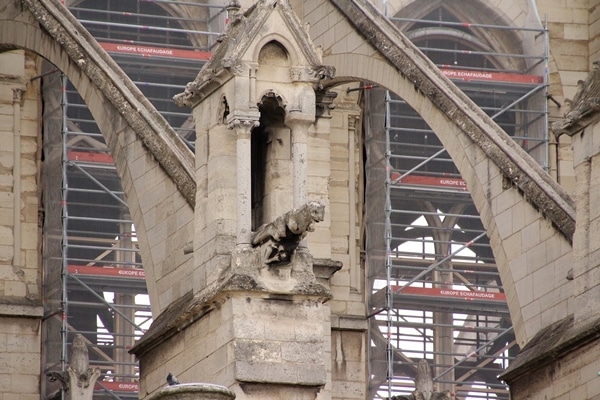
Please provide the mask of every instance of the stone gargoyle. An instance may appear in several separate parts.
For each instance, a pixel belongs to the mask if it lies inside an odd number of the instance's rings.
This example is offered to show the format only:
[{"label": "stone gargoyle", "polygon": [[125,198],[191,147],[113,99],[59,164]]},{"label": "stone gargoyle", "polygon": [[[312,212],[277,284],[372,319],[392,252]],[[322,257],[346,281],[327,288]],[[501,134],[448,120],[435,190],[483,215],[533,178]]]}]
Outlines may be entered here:
[{"label": "stone gargoyle", "polygon": [[315,201],[310,201],[304,205],[288,212],[269,223],[261,226],[257,229],[252,238],[252,245],[256,247],[260,245],[263,262],[267,264],[285,263],[290,261],[291,257],[308,232],[314,231],[316,223],[323,221],[325,206],[321,202]]}]

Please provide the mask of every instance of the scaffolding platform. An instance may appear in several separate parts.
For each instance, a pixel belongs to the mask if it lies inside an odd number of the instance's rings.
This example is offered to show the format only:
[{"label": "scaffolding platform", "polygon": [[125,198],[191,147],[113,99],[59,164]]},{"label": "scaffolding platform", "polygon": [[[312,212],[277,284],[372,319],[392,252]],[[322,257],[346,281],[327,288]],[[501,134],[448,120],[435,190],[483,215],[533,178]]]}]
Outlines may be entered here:
[{"label": "scaffolding platform", "polygon": [[[365,168],[367,223],[367,257],[370,316],[371,391],[368,398],[381,399],[410,394],[414,390],[415,366],[420,359],[426,359],[432,368],[438,391],[448,390],[455,397],[464,399],[509,400],[509,389],[496,378],[518,352],[505,295],[486,231],[472,200],[467,184],[441,142],[425,120],[398,95],[378,87],[363,91],[367,108],[365,112],[367,164]],[[544,167],[548,167],[547,98],[547,30],[541,25],[533,27],[512,27],[463,21],[443,4],[416,18],[388,16],[437,67],[509,136]],[[517,39],[527,41],[529,47],[521,52],[513,52]],[[498,48],[499,38],[510,38],[510,45]]]}]

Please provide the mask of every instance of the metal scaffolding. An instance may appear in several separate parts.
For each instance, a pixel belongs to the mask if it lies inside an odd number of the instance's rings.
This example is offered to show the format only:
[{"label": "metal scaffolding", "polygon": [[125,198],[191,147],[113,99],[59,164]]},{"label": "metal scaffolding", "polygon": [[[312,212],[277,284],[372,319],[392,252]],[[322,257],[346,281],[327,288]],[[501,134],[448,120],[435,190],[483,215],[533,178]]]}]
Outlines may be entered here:
[{"label": "metal scaffolding", "polygon": [[[367,252],[370,318],[370,398],[384,398],[412,392],[417,360],[424,358],[431,363],[439,390],[449,390],[461,399],[508,399],[507,388],[495,378],[518,352],[499,276],[487,237],[464,181],[432,130],[402,99],[377,88],[366,94],[366,162]],[[149,325],[150,318],[141,259],[136,245],[135,232],[112,160],[91,114],[72,86],[50,65],[44,77],[44,174],[44,277],[45,303],[43,364],[46,373],[65,369],[69,347],[75,333],[82,333],[87,341],[92,364],[103,371],[94,399],[137,399],[137,365],[127,351]],[[421,18],[391,18],[449,77],[544,167],[548,169],[547,107],[547,31],[541,26],[521,28],[460,21],[441,8]],[[196,76],[223,29],[226,18],[224,6],[176,0],[89,0],[72,2],[70,9],[193,149],[195,137],[193,117],[175,106],[171,98]],[[523,44],[520,51],[494,47],[488,40],[492,37]],[[65,395],[58,386],[49,382],[43,391],[45,400]]]},{"label": "metal scaffolding", "polygon": [[[46,295],[44,329],[44,371],[55,378],[65,371],[70,347],[75,334],[80,333],[85,338],[90,356],[90,366],[100,368],[102,372],[95,389],[94,399],[138,399],[138,370],[136,359],[128,352],[150,325],[151,317],[143,267],[137,243],[135,230],[113,161],[97,125],[84,102],[72,85],[50,64],[42,76],[44,87],[44,136],[45,172],[44,176],[46,220],[44,226],[44,287]],[[225,22],[224,6],[175,1],[86,0],[70,7],[71,12],[79,19],[188,144],[193,149],[195,138],[194,123],[190,113],[176,107],[172,100],[173,95],[183,92],[187,82],[192,81],[210,55],[210,51]],[[64,391],[58,381],[43,384],[43,399],[64,398]]]},{"label": "metal scaffolding", "polygon": [[[508,365],[518,351],[502,285],[485,230],[472,201],[466,183],[434,133],[418,113],[399,97],[382,89],[365,90],[366,118],[366,181],[368,286],[370,290],[370,398],[390,398],[396,395],[407,395],[413,391],[417,362],[425,358],[431,366],[438,391],[448,391],[458,399],[509,399],[508,388],[496,378]],[[544,167],[548,169],[547,106],[547,31],[542,25],[520,29],[507,26],[460,21],[447,9],[441,6],[421,18],[391,18],[421,50],[483,110]],[[494,48],[489,37],[516,38],[523,43],[518,53]]]}]

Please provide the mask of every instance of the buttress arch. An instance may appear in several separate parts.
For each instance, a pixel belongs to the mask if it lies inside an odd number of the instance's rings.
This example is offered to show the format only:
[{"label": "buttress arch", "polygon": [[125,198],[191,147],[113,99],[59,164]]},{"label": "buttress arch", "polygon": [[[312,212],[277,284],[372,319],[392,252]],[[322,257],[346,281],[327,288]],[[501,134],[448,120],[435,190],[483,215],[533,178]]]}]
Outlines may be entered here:
[{"label": "buttress arch", "polygon": [[[192,256],[184,255],[183,246],[193,238],[193,208],[195,200],[196,185],[194,177],[193,154],[168,124],[114,62],[97,44],[77,21],[50,2],[14,2],[12,11],[4,13],[0,25],[0,51],[23,49],[36,53],[54,65],[71,81],[87,105],[97,124],[115,161],[116,166],[137,232],[138,240],[144,262],[148,288],[154,318],[172,301],[190,290],[185,284],[186,279],[179,279],[181,286],[166,290],[166,275],[183,273],[186,268],[176,268],[192,262]],[[175,233],[181,240],[167,240]],[[148,210],[161,209],[160,215]],[[158,294],[168,292],[168,298]]]},{"label": "buttress arch", "polygon": [[[347,45],[320,41],[325,35],[312,39],[324,49],[323,63],[336,67],[336,78],[328,84],[334,85],[341,82],[361,81],[382,86],[402,97],[427,123],[436,134],[455,163],[467,185],[488,234],[505,290],[517,339],[520,345],[527,343],[540,328],[567,316],[568,309],[542,316],[531,312],[529,295],[533,289],[533,282],[523,280],[528,248],[515,247],[521,237],[520,227],[512,223],[513,217],[538,221],[534,224],[541,232],[538,247],[559,248],[569,255],[574,228],[575,214],[572,200],[560,186],[494,122],[444,76],[437,69],[433,64],[368,2],[357,0],[348,2],[333,0],[334,4],[345,18],[341,17],[349,26],[347,31],[356,37],[345,39],[346,44],[363,42],[359,46],[351,48]],[[565,277],[559,277],[542,289],[536,288],[541,293],[550,293],[566,283]],[[548,274],[554,274],[555,263],[548,263]],[[563,262],[568,263],[569,257],[565,257]]]}]

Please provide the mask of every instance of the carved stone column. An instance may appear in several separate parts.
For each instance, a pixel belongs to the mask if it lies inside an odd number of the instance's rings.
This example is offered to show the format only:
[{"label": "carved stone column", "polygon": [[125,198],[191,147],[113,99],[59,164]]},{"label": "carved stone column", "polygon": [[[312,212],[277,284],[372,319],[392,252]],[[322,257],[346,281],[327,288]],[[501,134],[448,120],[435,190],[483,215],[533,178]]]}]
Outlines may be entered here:
[{"label": "carved stone column", "polygon": [[228,116],[227,121],[229,129],[235,129],[237,134],[236,157],[237,195],[237,226],[236,231],[238,247],[243,248],[250,247],[252,233],[251,224],[252,219],[251,202],[251,130],[259,125],[259,119],[260,115],[258,110],[248,110],[243,112],[235,111]]},{"label": "carved stone column", "polygon": [[290,111],[286,117],[285,124],[291,129],[292,149],[293,177],[293,207],[298,208],[307,202],[307,160],[308,138],[308,130],[314,121],[314,116],[309,114],[298,112],[300,111]]}]

